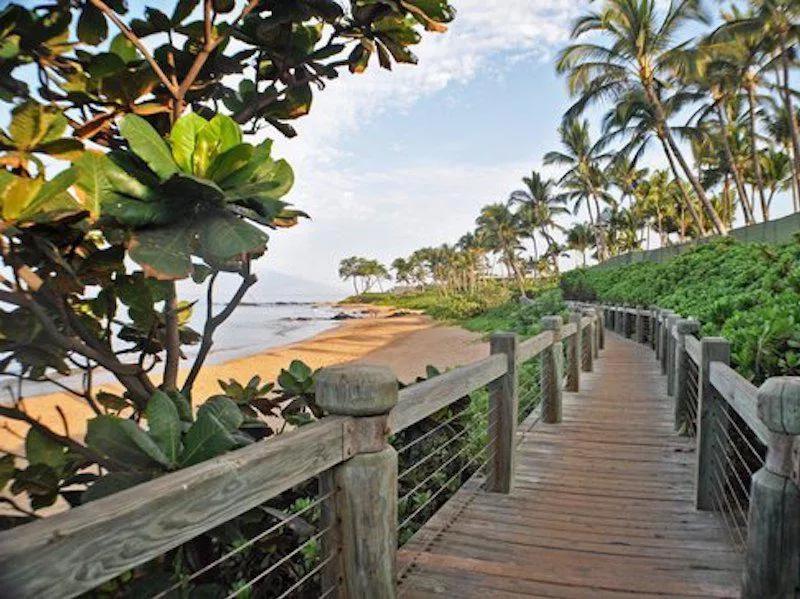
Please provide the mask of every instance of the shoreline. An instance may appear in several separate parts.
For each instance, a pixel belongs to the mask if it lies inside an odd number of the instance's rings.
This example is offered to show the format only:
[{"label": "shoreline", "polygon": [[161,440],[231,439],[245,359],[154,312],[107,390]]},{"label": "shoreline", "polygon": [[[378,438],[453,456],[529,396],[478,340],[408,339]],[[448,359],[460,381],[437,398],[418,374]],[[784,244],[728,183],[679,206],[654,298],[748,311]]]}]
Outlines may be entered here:
[{"label": "shoreline", "polygon": [[[458,328],[441,325],[426,315],[387,307],[348,305],[347,311],[363,310],[365,317],[341,320],[333,327],[302,340],[220,362],[205,365],[194,387],[193,396],[201,400],[222,392],[216,380],[235,379],[244,384],[257,373],[264,382],[274,381],[282,368],[287,368],[293,359],[300,359],[314,369],[348,362],[377,363],[391,366],[402,381],[409,382],[425,371],[426,362],[444,368],[472,361],[489,352],[479,335]],[[25,398],[24,404],[29,414],[60,433],[65,430],[56,405],[64,411],[71,438],[82,438],[85,433],[86,421],[95,415],[84,402],[65,393],[50,393]],[[22,445],[27,425],[1,418],[19,437],[7,430],[0,430],[0,451],[8,449],[14,451]],[[99,384],[97,388],[112,392],[121,390],[119,384]],[[182,368],[178,379],[182,381],[188,373],[188,368]]]}]

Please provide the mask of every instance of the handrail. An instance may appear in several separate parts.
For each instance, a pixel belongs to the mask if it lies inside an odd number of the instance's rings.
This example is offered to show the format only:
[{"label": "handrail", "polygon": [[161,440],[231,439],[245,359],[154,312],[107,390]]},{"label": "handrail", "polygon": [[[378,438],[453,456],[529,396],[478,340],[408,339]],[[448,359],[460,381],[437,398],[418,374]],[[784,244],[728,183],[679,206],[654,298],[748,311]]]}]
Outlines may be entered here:
[{"label": "handrail", "polygon": [[518,351],[518,358],[520,362],[525,362],[537,356],[553,343],[553,335],[552,331],[545,331],[529,339],[520,343]]},{"label": "handrail", "polygon": [[561,332],[561,337],[563,341],[571,337],[577,333],[577,324],[573,322],[572,323],[566,324],[562,327]]},{"label": "handrail", "polygon": [[345,417],[329,417],[275,438],[253,444],[56,515],[0,533],[0,587],[13,596],[67,597],[86,591],[195,537],[245,512],[290,488],[335,466],[348,458],[345,427],[353,419]]},{"label": "handrail", "polygon": [[756,435],[763,445],[768,445],[771,436],[769,430],[758,416],[757,409],[757,397],[758,389],[751,383],[723,362],[710,362],[710,383]]},{"label": "handrail", "polygon": [[507,361],[504,355],[495,354],[466,366],[460,367],[430,379],[407,387],[400,392],[399,401],[389,414],[388,427],[391,434],[395,434],[446,407],[455,401],[499,378],[507,372]]},{"label": "handrail", "polygon": [[700,340],[692,335],[685,335],[685,349],[688,355],[692,360],[695,364],[699,365],[701,360],[701,347]]}]

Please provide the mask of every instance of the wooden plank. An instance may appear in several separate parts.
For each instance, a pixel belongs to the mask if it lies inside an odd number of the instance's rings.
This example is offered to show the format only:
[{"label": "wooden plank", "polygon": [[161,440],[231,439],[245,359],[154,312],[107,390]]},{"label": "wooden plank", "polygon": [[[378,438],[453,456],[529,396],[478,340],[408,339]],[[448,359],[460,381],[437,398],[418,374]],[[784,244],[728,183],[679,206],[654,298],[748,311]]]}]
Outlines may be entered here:
[{"label": "wooden plank", "polygon": [[327,470],[345,459],[345,427],[352,419],[345,417],[329,417],[276,438],[268,439],[65,512],[0,534],[0,587],[12,597],[67,598],[89,590],[123,572],[149,560],[239,515],[290,488]]},{"label": "wooden plank", "polygon": [[686,352],[691,359],[696,365],[700,365],[700,346],[701,348],[700,340],[692,335],[687,335],[684,340],[685,342],[685,348]]},{"label": "wooden plank", "polygon": [[561,330],[561,340],[563,341],[571,337],[576,334],[577,330],[577,324],[573,322],[567,323],[569,324],[564,324]]},{"label": "wooden plank", "polygon": [[401,550],[400,561],[410,567],[400,588],[402,597],[576,597],[734,597],[738,592],[742,557],[731,544],[719,514],[694,510],[694,441],[677,436],[672,430],[673,408],[665,399],[666,386],[658,364],[634,341],[611,334],[593,373],[585,373],[581,392],[565,396],[562,424],[539,423],[525,435],[517,451],[516,489],[508,495],[478,492],[467,502],[462,501],[445,526],[427,535],[428,543],[410,555]]},{"label": "wooden plank", "polygon": [[537,356],[553,343],[553,335],[552,331],[544,331],[534,337],[520,343],[518,351],[518,357],[521,364]]},{"label": "wooden plank", "polygon": [[721,362],[711,361],[710,366],[710,383],[726,401],[733,408],[756,435],[763,445],[767,445],[771,435],[770,431],[757,415],[757,395],[758,389],[751,383],[727,365]]},{"label": "wooden plank", "polygon": [[493,355],[466,366],[460,367],[423,382],[412,385],[400,391],[398,405],[390,412],[388,425],[392,434],[399,432],[472,392],[484,386],[505,374],[507,370],[507,361],[504,355]]}]

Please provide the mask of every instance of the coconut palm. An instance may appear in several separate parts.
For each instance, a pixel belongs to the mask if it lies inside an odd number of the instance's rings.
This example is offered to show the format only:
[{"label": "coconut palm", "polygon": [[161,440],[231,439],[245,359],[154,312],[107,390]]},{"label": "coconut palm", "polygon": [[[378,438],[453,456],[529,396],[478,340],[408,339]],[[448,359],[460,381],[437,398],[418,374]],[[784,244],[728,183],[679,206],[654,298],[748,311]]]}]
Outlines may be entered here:
[{"label": "coconut palm", "polygon": [[483,207],[476,221],[479,233],[488,250],[499,255],[502,262],[506,267],[510,275],[514,277],[522,295],[525,295],[525,274],[519,258],[519,252],[522,248],[520,239],[525,235],[526,231],[521,230],[518,219],[505,203],[495,203]]},{"label": "coconut palm", "polygon": [[586,223],[577,223],[568,230],[566,236],[567,248],[581,252],[582,260],[582,266],[586,267],[586,253],[592,246],[594,242],[592,230]]},{"label": "coconut palm", "polygon": [[718,233],[722,234],[727,231],[701,184],[680,149],[668,125],[668,119],[663,100],[665,89],[669,86],[675,54],[676,38],[682,27],[693,21],[707,21],[699,0],[683,0],[671,3],[663,14],[659,10],[657,0],[606,0],[603,10],[591,12],[575,21],[572,32],[573,39],[600,33],[602,41],[591,41],[572,44],[562,51],[557,62],[557,72],[567,73],[570,92],[579,98],[567,112],[567,118],[572,118],[596,101],[610,99],[614,101],[639,89],[651,107],[659,129],[663,131],[664,140],[686,176]]},{"label": "coconut palm", "polygon": [[[653,106],[647,99],[641,88],[635,88],[618,98],[616,105],[603,117],[602,135],[597,146],[604,148],[618,140],[625,142],[619,154],[633,156],[632,161],[637,162],[653,140],[657,140],[663,151],[675,179],[679,180],[681,176],[676,159],[667,140],[667,133],[685,136],[695,136],[695,131],[689,127],[679,127],[661,126]],[[681,197],[684,206],[700,231],[704,233],[703,219],[691,196],[684,187],[680,186]],[[664,102],[664,110],[669,114],[677,112],[688,102],[694,98],[693,94],[676,93]]]},{"label": "coconut palm", "polygon": [[528,231],[527,237],[532,240],[534,249],[534,258],[538,261],[539,255],[536,233],[540,234],[544,239],[548,247],[555,242],[553,235],[554,230],[563,230],[562,226],[554,219],[558,216],[570,213],[564,206],[565,201],[563,197],[555,194],[555,182],[550,179],[543,179],[538,172],[532,171],[530,177],[523,177],[524,189],[513,191],[510,197],[509,205],[519,205],[517,216],[521,221],[520,225]]}]

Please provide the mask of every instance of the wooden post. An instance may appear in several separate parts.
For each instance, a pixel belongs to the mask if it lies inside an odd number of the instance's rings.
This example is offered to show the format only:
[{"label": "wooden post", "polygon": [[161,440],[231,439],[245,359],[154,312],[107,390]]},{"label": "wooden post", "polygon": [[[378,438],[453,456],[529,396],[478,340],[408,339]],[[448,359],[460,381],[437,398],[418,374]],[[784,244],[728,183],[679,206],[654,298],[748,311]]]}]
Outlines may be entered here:
[{"label": "wooden post", "polygon": [[580,312],[571,312],[568,322],[577,324],[577,331],[568,341],[568,348],[569,362],[567,370],[566,391],[571,392],[579,392],[580,388],[580,378],[582,346],[581,316]]},{"label": "wooden post", "polygon": [[675,326],[678,320],[680,320],[680,315],[672,314],[667,318],[668,334],[666,369],[667,381],[667,396],[674,397],[675,372],[675,357],[676,349]]},{"label": "wooden post", "polygon": [[656,359],[660,362],[661,356],[661,332],[662,326],[663,310],[659,309],[656,312],[655,322],[654,341],[654,347]]},{"label": "wooden post", "polygon": [[360,365],[327,367],[316,376],[316,403],[329,414],[353,416],[353,425],[346,440],[351,457],[334,469],[333,477],[337,492],[333,498],[337,519],[339,540],[341,547],[339,569],[341,576],[339,596],[345,599],[359,599],[363,597],[396,598],[397,499],[398,489],[397,454],[388,443],[387,413],[396,405],[398,397],[398,382],[391,369],[379,366]]},{"label": "wooden post", "polygon": [[689,397],[688,394],[688,362],[691,358],[688,355],[685,349],[685,339],[687,335],[693,335],[700,332],[700,322],[694,319],[679,319],[676,324],[676,328],[678,335],[675,354],[675,402],[674,407],[675,429],[679,430],[685,421],[688,408]]},{"label": "wooden post", "polygon": [[645,339],[645,323],[643,310],[643,306],[637,306],[636,308],[635,323],[636,341],[639,343],[644,343]]},{"label": "wooden post", "polygon": [[710,362],[715,361],[721,362],[727,365],[730,361],[730,344],[726,339],[718,337],[706,337],[700,340],[701,358],[698,370],[698,416],[696,446],[696,508],[700,510],[714,510],[713,497],[713,482],[714,462],[713,456],[715,444],[713,427],[716,421],[722,421],[725,417],[721,411],[724,407],[715,396],[710,381]]},{"label": "wooden post", "polygon": [[542,352],[541,367],[542,419],[544,423],[556,423],[561,422],[562,416],[563,355],[563,345],[561,339],[561,331],[563,322],[561,316],[547,316],[541,318],[541,327],[543,331],[550,330],[553,334],[553,344]]},{"label": "wooden post", "polygon": [[606,327],[602,326],[605,320],[607,312],[603,307],[599,308],[598,307],[598,311],[600,319],[600,325],[598,329],[598,344],[599,350],[603,350],[605,345],[604,341],[605,337],[605,328]]},{"label": "wooden post", "polygon": [[651,309],[649,317],[649,342],[651,349],[655,350],[657,345],[656,340],[657,329],[657,325],[658,309]]},{"label": "wooden post", "polygon": [[[581,368],[583,372],[593,372],[594,340],[594,319],[581,331],[580,326],[580,319],[578,324],[581,337],[582,350],[581,355]],[[585,317],[593,317],[592,311],[584,311],[580,314]]]},{"label": "wooden post", "polygon": [[597,308],[592,308],[590,312],[593,319],[594,327],[593,329],[594,333],[592,343],[593,359],[599,359],[600,342],[600,338],[603,328],[602,317]]},{"label": "wooden post", "polygon": [[616,314],[616,333],[621,336],[626,336],[626,320],[627,314],[624,306],[618,306]]},{"label": "wooden post", "polygon": [[661,363],[661,371],[665,376],[667,373],[667,356],[669,344],[669,324],[668,319],[673,313],[671,310],[662,312],[660,343],[660,347],[661,349],[659,358]]},{"label": "wooden post", "polygon": [[798,579],[798,554],[800,550],[800,496],[796,482],[790,480],[792,465],[792,449],[796,436],[800,434],[800,377],[776,377],[767,380],[758,390],[758,415],[772,434],[768,444],[766,463],[751,479],[751,496],[749,505],[747,543],[741,597],[745,599],[794,597]]},{"label": "wooden post", "polygon": [[490,412],[488,438],[494,440],[494,450],[487,482],[487,491],[510,494],[514,484],[516,435],[518,414],[518,399],[519,367],[517,354],[519,341],[518,335],[514,333],[497,333],[491,336],[490,349],[491,354],[504,354],[507,359],[508,369],[506,374],[489,384],[489,408]]}]

